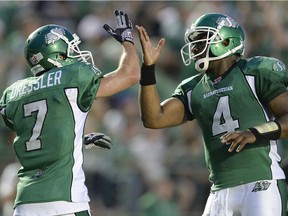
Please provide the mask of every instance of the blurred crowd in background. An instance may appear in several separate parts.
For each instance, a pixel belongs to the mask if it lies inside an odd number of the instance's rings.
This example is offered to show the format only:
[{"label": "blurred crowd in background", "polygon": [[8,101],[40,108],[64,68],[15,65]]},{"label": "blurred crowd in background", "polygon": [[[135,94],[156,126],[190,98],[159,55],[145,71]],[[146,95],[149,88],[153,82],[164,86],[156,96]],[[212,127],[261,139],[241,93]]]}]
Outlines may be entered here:
[{"label": "blurred crowd in background", "polygon": [[[166,38],[166,44],[162,52],[161,58],[157,66],[157,76],[158,88],[162,99],[168,98],[181,80],[192,75],[189,71],[192,66],[186,67],[182,62],[180,50],[184,43],[184,34],[186,30],[197,17],[208,12],[219,12],[229,15],[241,24],[246,33],[246,45],[245,58],[260,55],[276,57],[288,65],[288,2],[281,1],[139,1],[7,1],[0,1],[0,90],[1,94],[6,87],[17,80],[32,75],[27,67],[23,54],[23,46],[26,39],[31,32],[42,25],[52,23],[62,25],[74,32],[82,39],[82,50],[86,49],[92,51],[95,64],[104,74],[117,68],[122,48],[119,43],[106,32],[102,27],[105,22],[111,26],[117,26],[114,12],[117,8],[126,12],[134,25],[144,25],[155,44],[162,37]],[[84,151],[86,176],[91,198],[91,206],[94,215],[119,216],[198,216],[202,213],[211,184],[208,179],[208,173],[205,164],[201,133],[196,123],[188,123],[182,126],[158,130],[145,129],[140,121],[137,97],[138,91],[138,85],[109,99],[100,99],[95,102],[88,117],[85,132],[100,131],[109,135],[113,141],[113,146],[111,150],[104,150],[93,148]],[[14,154],[12,145],[14,134],[6,128],[0,119],[0,216],[12,216],[11,211],[17,180],[17,171],[19,167]],[[283,160],[281,165],[285,168],[288,160],[286,154],[285,140],[279,147]],[[134,31],[135,44],[141,59],[141,50],[137,32]]]}]

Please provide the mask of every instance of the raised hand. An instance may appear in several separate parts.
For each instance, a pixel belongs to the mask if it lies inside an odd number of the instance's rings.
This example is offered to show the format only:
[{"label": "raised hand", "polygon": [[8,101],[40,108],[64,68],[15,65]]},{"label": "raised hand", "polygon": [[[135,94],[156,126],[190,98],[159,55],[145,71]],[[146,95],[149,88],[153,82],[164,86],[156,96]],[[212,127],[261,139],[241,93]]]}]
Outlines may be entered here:
[{"label": "raised hand", "polygon": [[132,42],[130,43],[134,44],[133,40],[133,36],[132,31],[133,31],[132,22],[128,19],[128,15],[122,11],[118,10],[116,10],[115,13],[117,21],[117,24],[115,29],[114,29],[107,24],[104,25],[103,28],[118,41],[121,43],[122,43],[125,41]]},{"label": "raised hand", "polygon": [[150,38],[145,29],[143,26],[140,26],[136,25],[143,53],[143,63],[146,65],[153,65],[157,62],[160,55],[162,49],[165,43],[165,39],[163,38],[162,37],[158,43],[156,49],[152,44]]}]

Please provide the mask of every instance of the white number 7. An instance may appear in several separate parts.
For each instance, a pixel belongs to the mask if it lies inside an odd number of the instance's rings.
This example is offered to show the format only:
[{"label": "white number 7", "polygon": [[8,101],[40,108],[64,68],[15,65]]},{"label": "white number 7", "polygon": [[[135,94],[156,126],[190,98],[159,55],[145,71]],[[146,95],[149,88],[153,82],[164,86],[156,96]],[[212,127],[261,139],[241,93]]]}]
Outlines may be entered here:
[{"label": "white number 7", "polygon": [[29,151],[40,149],[41,149],[41,141],[38,139],[42,130],[43,125],[47,112],[47,105],[46,100],[43,100],[39,101],[27,104],[24,105],[24,116],[27,117],[32,116],[33,111],[34,112],[37,112],[36,120],[35,124],[33,128],[32,135],[29,140],[29,141],[26,142],[26,150]]}]

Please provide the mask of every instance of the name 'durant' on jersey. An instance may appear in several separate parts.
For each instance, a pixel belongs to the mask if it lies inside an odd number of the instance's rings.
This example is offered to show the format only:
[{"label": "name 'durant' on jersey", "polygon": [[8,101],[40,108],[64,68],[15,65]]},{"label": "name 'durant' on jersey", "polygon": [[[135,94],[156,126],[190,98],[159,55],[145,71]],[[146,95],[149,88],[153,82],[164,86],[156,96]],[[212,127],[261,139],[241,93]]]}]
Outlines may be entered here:
[{"label": "name 'durant' on jersey", "polygon": [[62,71],[60,70],[58,71],[47,74],[47,76],[42,76],[38,78],[40,79],[35,80],[31,80],[27,82],[21,82],[17,84],[17,82],[13,87],[10,96],[10,100],[17,97],[20,97],[33,91],[36,91],[45,88],[50,87],[61,84]]}]

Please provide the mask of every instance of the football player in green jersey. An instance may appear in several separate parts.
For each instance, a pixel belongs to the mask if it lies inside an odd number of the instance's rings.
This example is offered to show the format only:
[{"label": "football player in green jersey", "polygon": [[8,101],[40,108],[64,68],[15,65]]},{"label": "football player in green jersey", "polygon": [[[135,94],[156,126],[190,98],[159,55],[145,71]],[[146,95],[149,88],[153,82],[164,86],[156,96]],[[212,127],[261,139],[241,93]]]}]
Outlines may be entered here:
[{"label": "football player in green jersey", "polygon": [[279,59],[264,57],[254,57],[247,59],[243,58],[245,37],[242,27],[235,21],[227,15],[216,13],[208,13],[198,18],[185,33],[185,44],[181,50],[182,58],[185,65],[189,65],[193,61],[196,67],[191,69],[195,75],[184,80],[180,83],[171,97],[161,102],[157,91],[155,73],[155,66],[165,43],[165,38],[160,39],[157,46],[153,46],[144,27],[137,26],[139,36],[143,52],[143,62],[141,70],[139,96],[141,117],[145,127],[152,128],[162,128],[180,125],[188,121],[197,120],[203,134],[206,161],[210,174],[209,178],[212,183],[211,192],[202,216],[282,216],[286,215],[287,195],[285,181],[285,176],[279,165],[281,159],[277,151],[277,138],[288,138],[288,93],[280,71],[287,73],[285,66]]},{"label": "football player in green jersey", "polygon": [[64,27],[53,24],[43,26],[31,33],[25,44],[25,55],[27,62],[35,76],[17,81],[6,89],[0,101],[0,111],[6,125],[17,133],[14,142],[14,148],[21,165],[18,175],[19,180],[15,202],[14,216],[40,216],[70,215],[85,216],[90,215],[89,198],[82,167],[83,163],[83,144],[94,144],[106,148],[110,148],[110,138],[100,133],[91,134],[87,137],[83,135],[86,118],[94,100],[100,97],[108,97],[130,87],[139,81],[140,73],[139,58],[133,42],[132,25],[126,13],[115,11],[117,22],[115,30],[105,23],[104,29],[122,44],[123,50],[118,68],[114,71],[103,75],[93,62],[93,57],[89,51],[81,51],[78,46],[80,42],[79,38]]}]

